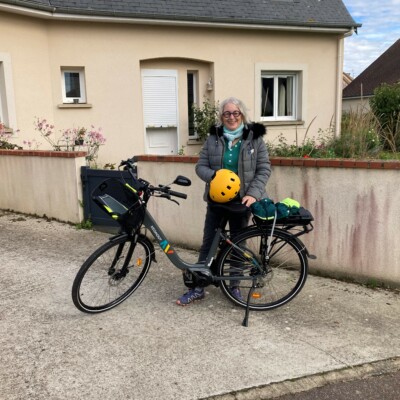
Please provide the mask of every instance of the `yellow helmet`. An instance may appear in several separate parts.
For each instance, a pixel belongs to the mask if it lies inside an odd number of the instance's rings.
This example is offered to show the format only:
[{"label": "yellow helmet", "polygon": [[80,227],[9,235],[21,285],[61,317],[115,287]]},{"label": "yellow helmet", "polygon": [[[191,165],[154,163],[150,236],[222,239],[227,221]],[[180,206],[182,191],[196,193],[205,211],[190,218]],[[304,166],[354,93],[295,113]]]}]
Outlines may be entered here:
[{"label": "yellow helmet", "polygon": [[210,182],[210,188],[209,193],[210,197],[214,202],[223,203],[228,202],[232,200],[238,195],[240,188],[240,179],[237,174],[227,169],[221,169],[216,172],[215,178]]}]

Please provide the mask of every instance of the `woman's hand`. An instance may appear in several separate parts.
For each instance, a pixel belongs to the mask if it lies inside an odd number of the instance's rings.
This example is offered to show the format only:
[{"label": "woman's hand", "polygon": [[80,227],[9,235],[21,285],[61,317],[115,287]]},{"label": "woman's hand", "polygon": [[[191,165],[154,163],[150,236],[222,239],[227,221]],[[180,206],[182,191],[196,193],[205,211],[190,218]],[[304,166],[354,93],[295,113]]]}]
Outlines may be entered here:
[{"label": "woman's hand", "polygon": [[244,196],[242,200],[242,204],[247,205],[245,206],[249,207],[254,203],[257,201],[254,197],[246,195],[247,196]]}]

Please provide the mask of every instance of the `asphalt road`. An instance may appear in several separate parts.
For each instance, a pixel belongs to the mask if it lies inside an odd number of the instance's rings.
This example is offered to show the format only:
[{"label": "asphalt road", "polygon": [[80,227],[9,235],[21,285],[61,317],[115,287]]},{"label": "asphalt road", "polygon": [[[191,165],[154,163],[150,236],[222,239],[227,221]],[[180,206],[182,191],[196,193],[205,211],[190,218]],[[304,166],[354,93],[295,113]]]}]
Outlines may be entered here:
[{"label": "asphalt road", "polygon": [[328,385],[303,392],[276,397],[274,400],[400,400],[400,371],[396,372],[381,375],[353,381],[332,383]]}]

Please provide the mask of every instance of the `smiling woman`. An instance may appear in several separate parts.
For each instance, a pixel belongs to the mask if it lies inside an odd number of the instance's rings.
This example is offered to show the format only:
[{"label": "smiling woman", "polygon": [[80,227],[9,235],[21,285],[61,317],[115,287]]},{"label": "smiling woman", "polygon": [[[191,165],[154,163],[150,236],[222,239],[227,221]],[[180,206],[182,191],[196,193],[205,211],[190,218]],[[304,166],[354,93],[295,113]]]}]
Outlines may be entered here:
[{"label": "smiling woman", "polygon": [[[221,102],[219,108],[219,123],[211,127],[209,136],[203,146],[196,167],[196,174],[205,184],[205,190],[203,198],[207,203],[207,208],[204,225],[202,243],[199,254],[198,262],[207,262],[207,256],[212,245],[215,232],[224,217],[224,210],[215,207],[216,202],[229,195],[229,201],[246,206],[241,214],[230,216],[228,221],[231,234],[233,238],[249,223],[251,204],[266,196],[265,188],[271,172],[267,149],[263,137],[267,133],[264,125],[250,122],[244,102],[234,97],[230,97]],[[184,282],[190,289],[176,300],[178,305],[188,305],[194,301],[203,299],[205,295],[204,288],[190,286],[190,273],[184,273]],[[237,285],[229,288],[237,299],[242,297]],[[221,196],[214,197],[213,187],[217,186]],[[222,176],[227,178],[221,188],[220,175],[223,170]],[[215,186],[214,180],[218,181]]]}]

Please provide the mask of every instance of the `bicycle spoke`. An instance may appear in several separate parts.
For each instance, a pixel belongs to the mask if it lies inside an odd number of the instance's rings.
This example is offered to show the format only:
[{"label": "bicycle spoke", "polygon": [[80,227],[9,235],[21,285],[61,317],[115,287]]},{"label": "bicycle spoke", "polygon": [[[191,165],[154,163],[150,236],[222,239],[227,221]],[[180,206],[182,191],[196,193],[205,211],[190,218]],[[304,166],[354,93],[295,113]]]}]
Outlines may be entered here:
[{"label": "bicycle spoke", "polygon": [[132,294],[136,288],[140,285],[146,275],[151,263],[151,250],[145,241],[139,240],[134,244],[130,241],[126,241],[126,237],[121,240],[107,243],[95,252],[83,265],[74,282],[72,293],[74,303],[81,311],[90,312],[100,312],[114,307],[119,304]]},{"label": "bicycle spoke", "polygon": [[[267,255],[268,236],[258,229],[250,229],[235,239],[235,244],[240,247],[241,251],[228,246],[221,255],[219,267],[219,274],[227,279],[222,281],[221,289],[232,302],[246,307],[247,297],[254,281],[255,288],[250,300],[250,308],[262,310],[278,307],[291,300],[301,289],[307,276],[307,261],[304,250],[300,243],[286,232],[277,229],[272,237],[268,253]],[[242,299],[238,299],[231,294],[234,287],[239,288]],[[248,253],[252,254],[253,260],[249,262]]]}]

